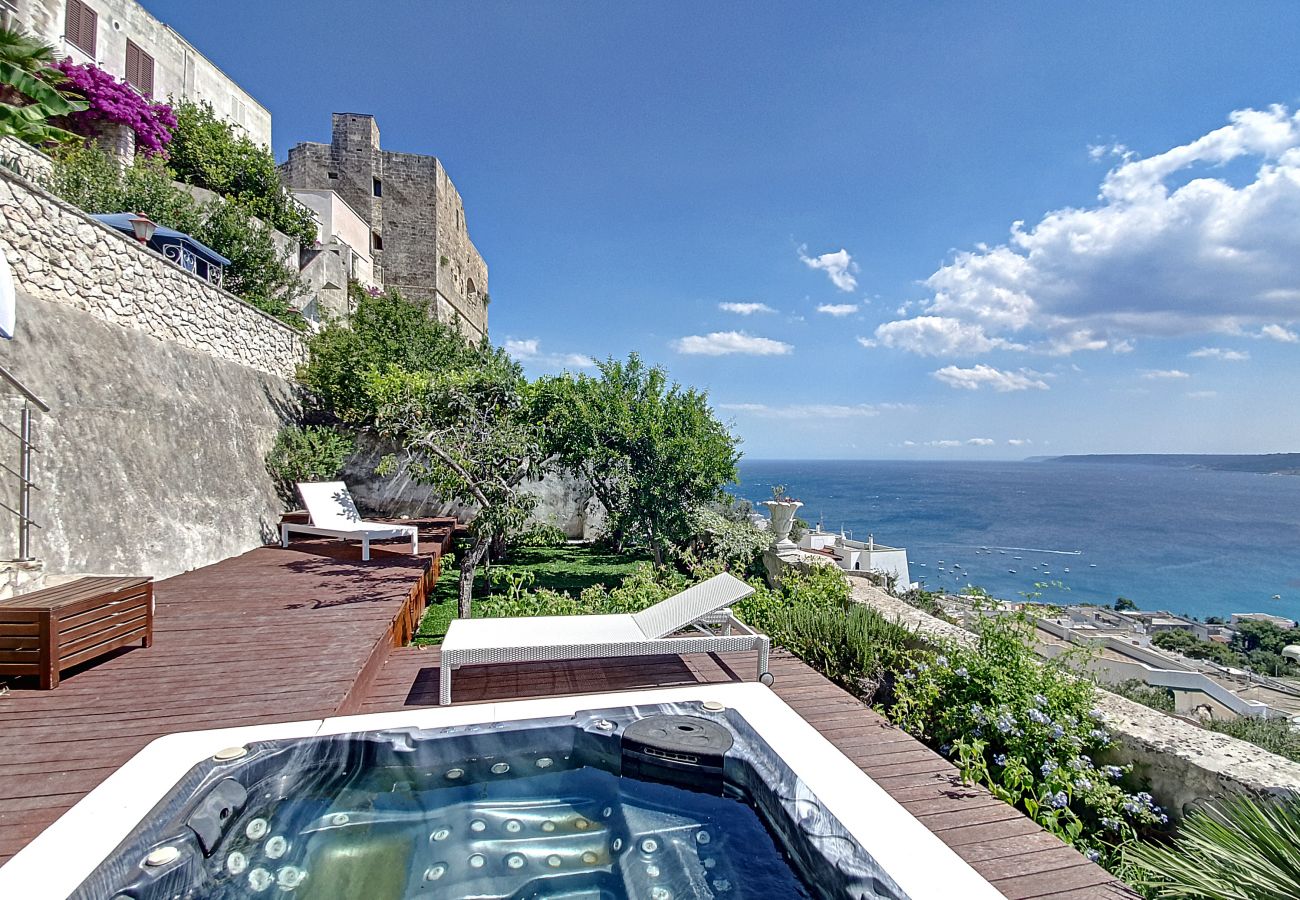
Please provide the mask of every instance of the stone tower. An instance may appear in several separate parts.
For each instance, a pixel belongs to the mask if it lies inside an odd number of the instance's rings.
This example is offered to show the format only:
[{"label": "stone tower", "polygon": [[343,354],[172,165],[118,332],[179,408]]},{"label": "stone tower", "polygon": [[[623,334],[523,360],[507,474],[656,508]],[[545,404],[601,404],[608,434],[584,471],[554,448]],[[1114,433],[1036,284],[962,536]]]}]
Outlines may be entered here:
[{"label": "stone tower", "polygon": [[282,181],[288,189],[336,191],[369,225],[375,280],[407,297],[433,300],[440,320],[458,323],[468,338],[476,340],[487,334],[488,268],[468,235],[462,198],[437,157],[383,150],[380,145],[380,133],[373,115],[334,113],[331,144],[303,142],[290,149],[287,162],[280,167]]}]

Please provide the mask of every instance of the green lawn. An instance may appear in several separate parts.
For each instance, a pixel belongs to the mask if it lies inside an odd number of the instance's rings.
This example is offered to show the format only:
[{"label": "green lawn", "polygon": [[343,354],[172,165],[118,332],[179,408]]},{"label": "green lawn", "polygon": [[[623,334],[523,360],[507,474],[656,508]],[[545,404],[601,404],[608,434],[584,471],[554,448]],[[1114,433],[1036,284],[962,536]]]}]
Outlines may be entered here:
[{"label": "green lawn", "polygon": [[[648,554],[618,554],[587,545],[573,545],[557,548],[525,548],[514,551],[507,562],[493,565],[494,569],[531,572],[535,579],[530,589],[545,588],[577,595],[584,589],[596,584],[613,585],[621,581],[640,562],[649,560]],[[417,645],[439,644],[456,612],[459,569],[449,567],[443,571],[413,641]],[[491,590],[484,567],[480,566],[476,575],[474,598],[487,596]],[[505,586],[497,586],[496,591],[505,591]]]}]

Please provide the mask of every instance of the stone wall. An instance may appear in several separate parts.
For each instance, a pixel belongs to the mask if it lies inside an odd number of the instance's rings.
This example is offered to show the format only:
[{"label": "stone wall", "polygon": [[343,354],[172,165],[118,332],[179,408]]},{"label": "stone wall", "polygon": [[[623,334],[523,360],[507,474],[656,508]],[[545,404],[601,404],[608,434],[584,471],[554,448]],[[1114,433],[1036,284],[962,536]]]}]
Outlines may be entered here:
[{"label": "stone wall", "polygon": [[[41,452],[33,459],[33,517],[42,527],[32,531],[32,551],[52,577],[90,573],[168,576],[241,553],[272,539],[281,509],[262,460],[280,426],[298,418],[296,393],[288,378],[306,351],[301,336],[230,294],[213,287],[17,177],[0,170],[0,247],[13,271],[18,297],[15,339],[0,343],[0,362],[52,407],[49,413],[34,412],[34,435]],[[0,423],[16,429],[21,403],[7,386],[0,386]],[[0,513],[0,557],[15,556],[16,531],[12,517]],[[0,471],[0,495],[14,507],[15,479]],[[16,459],[14,439],[0,431],[0,453]]]},{"label": "stone wall", "polygon": [[0,167],[0,251],[5,253],[17,284],[32,296],[81,309],[100,321],[140,331],[156,338],[284,378],[291,378],[298,364],[306,359],[306,345],[298,333],[230,293],[214,287],[140,245],[131,238],[88,217],[75,208]]},{"label": "stone wall", "polygon": [[[50,574],[143,574],[163,578],[244,552],[274,538],[281,507],[262,461],[279,428],[297,417],[296,393],[287,380],[135,330],[108,323],[74,305],[41,299],[19,290],[16,338],[0,348],[0,362],[52,408],[49,413],[33,412],[34,441],[41,450],[33,459],[33,517],[42,527],[32,531],[32,550]],[[6,513],[0,521],[0,555],[11,558],[17,549],[13,519]],[[0,422],[16,429],[20,403],[6,399]],[[13,506],[14,480],[0,471],[5,502]],[[15,440],[0,431],[0,453],[16,456]]]},{"label": "stone wall", "polygon": [[52,175],[53,163],[49,157],[29,145],[10,137],[0,137],[0,168],[16,174],[31,182],[42,183]]},{"label": "stone wall", "polygon": [[331,144],[304,142],[290,149],[287,161],[280,167],[282,182],[292,190],[334,190],[367,224],[371,231],[374,279],[406,296],[434,301],[441,321],[458,320],[467,338],[476,341],[487,332],[488,269],[468,234],[463,200],[440,161],[434,156],[381,150],[379,128],[371,115],[337,112],[332,119]]},{"label": "stone wall", "polygon": [[[460,505],[443,501],[434,495],[428,487],[403,476],[375,476],[375,467],[392,448],[362,435],[357,453],[348,463],[342,477],[349,485],[363,511],[383,516],[417,516],[454,515],[466,522],[471,513]],[[531,518],[534,522],[557,525],[572,539],[593,539],[599,536],[605,516],[603,507],[593,495],[589,486],[573,477],[550,475],[539,481],[526,483],[524,487],[538,497],[538,504]]]},{"label": "stone wall", "polygon": [[[1136,776],[1150,785],[1150,792],[1175,816],[1183,814],[1191,807],[1236,794],[1278,794],[1300,789],[1300,764],[1269,752],[1253,744],[1204,729],[1099,688],[1096,707],[1117,743],[1113,762],[1133,764]],[[922,637],[970,645],[976,641],[974,633],[929,615],[860,580],[851,580],[853,599],[876,608],[887,617],[915,630]]]}]

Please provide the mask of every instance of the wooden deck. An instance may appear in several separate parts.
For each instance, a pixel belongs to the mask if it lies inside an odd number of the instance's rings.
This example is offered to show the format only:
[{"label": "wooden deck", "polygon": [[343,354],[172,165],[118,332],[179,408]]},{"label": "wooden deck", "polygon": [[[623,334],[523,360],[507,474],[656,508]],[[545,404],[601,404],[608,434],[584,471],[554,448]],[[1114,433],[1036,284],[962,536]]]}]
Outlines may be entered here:
[{"label": "wooden deck", "polygon": [[432,561],[373,548],[370,562],[361,563],[357,548],[338,542],[300,542],[285,550],[267,547],[155,584],[154,647],[123,649],[83,667],[66,671],[57,690],[38,691],[34,680],[8,679],[9,691],[0,696],[0,863],[11,855],[152,739],[171,732],[310,718],[356,711],[356,701],[394,643],[408,640],[432,581],[422,574]]},{"label": "wooden deck", "polygon": [[[778,695],[1011,900],[1132,900],[1137,896],[1108,873],[980,787],[962,786],[955,767],[793,656],[777,650],[770,662]],[[457,670],[454,691],[457,704],[578,693],[591,693],[753,679],[757,661],[753,653],[465,667]],[[389,654],[368,692],[360,699],[360,712],[376,712],[438,704],[438,649],[405,647]]]},{"label": "wooden deck", "polygon": [[[0,863],[5,860],[149,741],[165,733],[434,705],[438,694],[438,649],[393,646],[408,640],[435,576],[436,562],[375,549],[371,562],[361,563],[357,549],[333,542],[303,542],[288,550],[265,548],[156,584],[155,643],[151,649],[127,649],[66,674],[58,690],[42,692],[19,680],[0,699]],[[1105,872],[981,789],[961,785],[952,766],[790,655],[773,654],[774,691],[1012,900],[1132,900],[1135,896]],[[463,668],[456,675],[456,698],[464,702],[753,679],[756,661],[750,653]]]}]

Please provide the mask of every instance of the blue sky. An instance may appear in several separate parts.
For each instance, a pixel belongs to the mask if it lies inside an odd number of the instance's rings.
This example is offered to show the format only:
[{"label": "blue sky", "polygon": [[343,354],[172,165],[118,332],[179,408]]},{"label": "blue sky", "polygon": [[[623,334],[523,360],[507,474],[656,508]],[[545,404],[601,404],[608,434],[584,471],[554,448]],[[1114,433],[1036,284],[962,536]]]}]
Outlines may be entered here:
[{"label": "blue sky", "polygon": [[1270,452],[1300,449],[1300,79],[1300,4],[1097,3],[899,4],[398,2],[382,3],[145,0],[147,7],[190,39],[272,110],[277,157],[299,140],[328,141],[331,111],[373,112],[388,149],[439,155],[466,200],[469,232],[490,266],[491,332],[536,374],[636,350],[683,382],[704,387],[754,457],[1001,459],[1072,452]]}]

